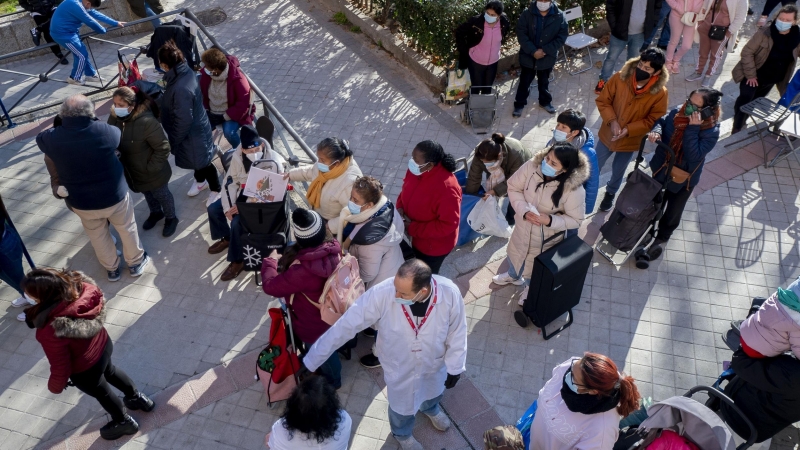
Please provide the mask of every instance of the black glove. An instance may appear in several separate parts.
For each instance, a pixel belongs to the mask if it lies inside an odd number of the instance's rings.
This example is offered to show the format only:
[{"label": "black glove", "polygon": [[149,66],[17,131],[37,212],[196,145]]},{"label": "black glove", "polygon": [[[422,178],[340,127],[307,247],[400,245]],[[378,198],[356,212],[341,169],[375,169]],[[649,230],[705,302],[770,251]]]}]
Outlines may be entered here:
[{"label": "black glove", "polygon": [[453,375],[448,373],[447,377],[445,381],[444,385],[446,389],[450,389],[454,387],[457,383],[460,377],[460,374],[457,375]]}]

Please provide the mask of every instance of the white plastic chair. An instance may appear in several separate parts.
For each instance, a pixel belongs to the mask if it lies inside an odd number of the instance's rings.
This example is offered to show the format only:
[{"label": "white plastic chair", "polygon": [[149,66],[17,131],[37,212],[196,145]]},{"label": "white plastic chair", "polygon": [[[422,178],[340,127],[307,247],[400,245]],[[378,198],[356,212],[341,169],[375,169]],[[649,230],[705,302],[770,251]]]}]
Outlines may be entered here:
[{"label": "white plastic chair", "polygon": [[[584,22],[582,19],[582,8],[579,6],[564,11],[564,15],[568,23],[571,21],[581,19],[581,32],[568,36],[563,47],[569,46],[574,49],[579,50],[586,48],[589,58],[589,66],[582,70],[574,72],[568,70],[571,75],[582,73],[589,70],[593,67],[593,62],[591,52],[587,47],[598,42],[598,40],[586,34],[585,33]],[[570,63],[570,59],[566,49],[564,48],[564,52],[568,68]]]}]

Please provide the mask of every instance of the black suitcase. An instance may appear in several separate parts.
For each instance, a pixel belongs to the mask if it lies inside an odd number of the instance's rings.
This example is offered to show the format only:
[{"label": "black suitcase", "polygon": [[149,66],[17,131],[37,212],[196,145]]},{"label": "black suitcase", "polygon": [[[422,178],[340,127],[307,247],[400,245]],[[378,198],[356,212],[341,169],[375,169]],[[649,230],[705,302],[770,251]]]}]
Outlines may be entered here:
[{"label": "black suitcase", "polygon": [[[571,325],[573,321],[572,309],[579,303],[585,280],[593,255],[593,249],[575,234],[535,258],[528,295],[524,303],[523,310],[515,312],[515,318],[522,327],[527,326],[527,318],[530,318],[534,325],[540,328],[544,339],[549,339]],[[568,312],[568,322],[549,334],[545,330],[546,325]],[[549,239],[557,238],[558,234]]]}]

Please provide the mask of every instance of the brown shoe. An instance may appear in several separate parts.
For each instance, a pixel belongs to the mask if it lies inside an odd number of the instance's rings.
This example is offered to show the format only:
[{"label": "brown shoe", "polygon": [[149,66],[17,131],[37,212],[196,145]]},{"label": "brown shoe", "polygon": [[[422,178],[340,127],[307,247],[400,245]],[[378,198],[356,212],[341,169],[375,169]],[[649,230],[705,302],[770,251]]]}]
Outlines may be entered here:
[{"label": "brown shoe", "polygon": [[221,281],[225,282],[230,281],[238,277],[243,270],[244,264],[243,262],[231,262],[221,276]]},{"label": "brown shoe", "polygon": [[222,239],[212,244],[208,249],[208,254],[218,254],[222,252],[228,248],[230,243],[227,239]]}]

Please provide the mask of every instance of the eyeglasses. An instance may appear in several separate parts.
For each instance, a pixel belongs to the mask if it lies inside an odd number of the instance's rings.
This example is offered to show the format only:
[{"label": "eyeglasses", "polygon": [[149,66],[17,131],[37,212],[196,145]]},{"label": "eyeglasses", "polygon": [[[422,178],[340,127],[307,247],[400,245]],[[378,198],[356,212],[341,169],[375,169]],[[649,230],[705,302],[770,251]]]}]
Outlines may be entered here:
[{"label": "eyeglasses", "polygon": [[575,383],[571,367],[567,372],[566,377],[568,377],[568,383],[574,384],[576,387],[585,389],[589,389],[588,386],[581,384]]}]

